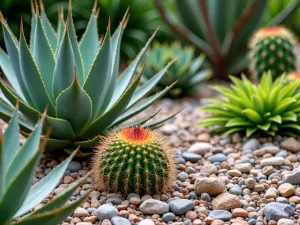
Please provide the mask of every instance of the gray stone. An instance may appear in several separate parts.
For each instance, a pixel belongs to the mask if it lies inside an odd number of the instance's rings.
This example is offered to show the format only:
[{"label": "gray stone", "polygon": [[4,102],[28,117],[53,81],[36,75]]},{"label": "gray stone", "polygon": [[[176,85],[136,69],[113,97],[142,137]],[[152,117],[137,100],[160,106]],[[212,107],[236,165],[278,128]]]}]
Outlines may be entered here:
[{"label": "gray stone", "polygon": [[113,206],[109,204],[103,204],[105,205],[101,205],[96,211],[96,214],[100,221],[104,220],[105,219],[112,219],[110,218],[114,217],[118,215],[118,210]]},{"label": "gray stone", "polygon": [[264,147],[260,150],[264,150],[266,152],[273,154],[277,154],[280,150],[280,148],[276,146],[266,146]]},{"label": "gray stone", "polygon": [[68,170],[71,172],[79,172],[77,171],[81,170],[81,166],[80,162],[76,161],[71,161],[68,166],[67,169]]},{"label": "gray stone", "polygon": [[269,221],[272,220],[277,221],[282,218],[289,218],[294,212],[294,210],[290,205],[281,203],[276,203],[272,202],[267,204],[264,209],[264,214]]},{"label": "gray stone", "polygon": [[257,139],[251,138],[253,139],[250,139],[244,144],[242,149],[245,150],[249,150],[253,151],[257,149],[258,148],[260,144]]},{"label": "gray stone", "polygon": [[108,198],[106,201],[106,203],[112,203],[114,205],[120,205],[122,203],[122,199],[118,198]]},{"label": "gray stone", "polygon": [[188,174],[184,172],[180,172],[177,176],[177,179],[183,182],[188,178]]},{"label": "gray stone", "polygon": [[196,162],[201,159],[202,159],[202,156],[194,153],[184,152],[182,155],[183,158],[188,161],[192,162]]},{"label": "gray stone", "polygon": [[293,174],[287,174],[283,176],[283,181],[287,183],[289,183],[295,185],[300,185],[300,171],[296,171],[298,172],[294,172]]},{"label": "gray stone", "polygon": [[188,211],[194,208],[194,206],[195,206],[193,201],[185,199],[177,199],[169,202],[170,210],[171,211],[175,214],[178,215],[182,215],[186,213]]},{"label": "gray stone", "polygon": [[279,220],[277,224],[278,225],[296,225],[293,220],[283,218]]},{"label": "gray stone", "polygon": [[210,212],[209,215],[211,217],[214,219],[219,220],[228,221],[232,218],[232,214],[228,211],[224,210],[214,210]]},{"label": "gray stone", "polygon": [[283,164],[284,164],[285,160],[283,157],[269,157],[271,158],[266,158],[261,160],[260,164],[263,166],[279,166]]},{"label": "gray stone", "polygon": [[171,212],[167,212],[169,213],[165,213],[162,217],[165,222],[167,222],[175,220],[175,214]]},{"label": "gray stone", "polygon": [[203,155],[208,152],[214,147],[208,143],[204,142],[197,142],[193,144],[188,148],[187,152],[193,153],[201,155]]},{"label": "gray stone", "polygon": [[153,199],[148,199],[141,204],[139,208],[141,212],[145,213],[146,214],[163,214],[167,212],[169,212],[169,205],[166,203],[159,200]]},{"label": "gray stone", "polygon": [[234,167],[234,169],[236,169],[243,173],[249,173],[251,169],[251,164],[249,163],[238,163],[240,164],[236,164]]},{"label": "gray stone", "polygon": [[131,225],[130,221],[124,218],[119,216],[116,216],[112,218],[111,221],[113,225]]},{"label": "gray stone", "polygon": [[208,160],[213,163],[216,162],[222,162],[227,160],[227,158],[224,154],[220,153],[216,154],[212,156],[209,157]]},{"label": "gray stone", "polygon": [[239,196],[242,194],[242,189],[238,184],[234,184],[234,186],[233,184],[231,188],[230,186],[229,193]]}]

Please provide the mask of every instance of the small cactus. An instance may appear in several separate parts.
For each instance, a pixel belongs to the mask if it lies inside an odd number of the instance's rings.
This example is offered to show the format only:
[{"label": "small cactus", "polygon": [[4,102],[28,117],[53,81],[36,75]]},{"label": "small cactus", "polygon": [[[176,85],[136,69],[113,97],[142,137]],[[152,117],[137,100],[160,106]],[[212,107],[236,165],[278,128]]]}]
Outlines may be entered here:
[{"label": "small cactus", "polygon": [[96,188],[97,188],[111,192],[120,192],[124,194],[130,193],[132,192],[142,194],[146,194],[163,193],[170,189],[173,179],[174,181],[176,167],[175,160],[175,156],[172,150],[158,133],[139,127],[132,127],[119,130],[111,131],[105,138],[98,147],[92,162],[92,170]]},{"label": "small cactus", "polygon": [[261,78],[263,72],[270,70],[275,79],[280,76],[284,73],[295,71],[296,58],[294,52],[294,48],[297,41],[293,34],[287,29],[281,26],[276,26],[274,27],[266,27],[261,29],[254,33],[253,37],[250,40],[249,46],[250,50],[249,56],[250,62],[250,70],[252,75],[254,79]]},{"label": "small cactus", "polygon": [[300,82],[300,73],[296,72],[292,72],[287,75],[287,79],[291,81],[295,81]]}]

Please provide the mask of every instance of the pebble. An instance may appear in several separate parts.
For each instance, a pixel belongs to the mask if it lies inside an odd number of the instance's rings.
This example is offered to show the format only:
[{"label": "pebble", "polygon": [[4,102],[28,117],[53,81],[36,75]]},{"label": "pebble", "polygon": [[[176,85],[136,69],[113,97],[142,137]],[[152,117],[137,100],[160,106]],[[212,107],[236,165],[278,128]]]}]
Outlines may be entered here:
[{"label": "pebble", "polygon": [[194,153],[184,152],[182,155],[183,158],[188,161],[193,162],[198,162],[198,160],[202,159],[202,156]]},{"label": "pebble", "polygon": [[296,225],[293,220],[283,218],[279,220],[278,219],[277,225]]},{"label": "pebble", "polygon": [[250,139],[244,144],[242,149],[245,150],[249,150],[253,151],[257,149],[258,148],[260,144],[257,139],[256,139],[252,138],[254,139]]},{"label": "pebble", "polygon": [[288,197],[294,194],[295,190],[294,186],[288,183],[283,183],[285,184],[281,184],[278,188],[278,190],[281,196],[286,197]]},{"label": "pebble", "polygon": [[284,182],[289,183],[295,185],[300,185],[300,171],[298,171],[292,174],[287,174],[283,176],[283,180]]},{"label": "pebble", "polygon": [[76,217],[86,217],[90,215],[86,209],[79,207],[77,207],[74,212],[73,216]]},{"label": "pebble", "polygon": [[175,214],[171,212],[167,212],[169,213],[165,213],[162,217],[165,222],[167,222],[175,220]]},{"label": "pebble", "polygon": [[211,164],[206,164],[208,165],[205,165],[201,168],[200,173],[207,174],[205,175],[209,176],[213,174],[216,174],[217,172],[217,167],[215,165]]},{"label": "pebble", "polygon": [[122,199],[118,198],[108,198],[106,201],[106,203],[112,203],[114,205],[120,205],[122,203]]},{"label": "pebble", "polygon": [[116,216],[112,218],[111,217],[111,221],[113,225],[131,225],[130,221],[124,218],[119,216]]},{"label": "pebble", "polygon": [[242,194],[242,188],[237,184],[235,184],[231,186],[229,190],[229,193],[239,196]]},{"label": "pebble", "polygon": [[294,212],[294,210],[290,205],[281,203],[276,203],[272,202],[265,205],[264,210],[264,214],[269,221],[272,220],[277,221],[282,218],[289,218]]},{"label": "pebble", "polygon": [[280,146],[284,149],[289,151],[294,152],[296,153],[300,151],[300,142],[299,142],[294,138],[289,138],[287,139],[280,143],[282,144]]},{"label": "pebble", "polygon": [[232,214],[229,212],[225,210],[212,210],[209,214],[209,216],[213,218],[214,219],[222,220],[224,221],[228,221],[232,218]]},{"label": "pebble", "polygon": [[227,192],[224,192],[213,199],[212,204],[212,208],[215,210],[228,210],[236,208],[240,208],[241,206],[241,202],[238,196],[231,194]]},{"label": "pebble", "polygon": [[280,150],[280,148],[276,146],[266,146],[260,149],[268,153],[275,154],[279,152]]},{"label": "pebble", "polygon": [[175,214],[178,215],[182,215],[188,211],[194,208],[195,205],[193,201],[185,199],[177,199],[169,202],[170,210],[171,211]]},{"label": "pebble", "polygon": [[161,132],[167,135],[170,135],[174,132],[178,130],[178,128],[175,124],[167,123],[168,124],[164,124],[160,129]]},{"label": "pebble", "polygon": [[250,177],[251,178],[247,178],[245,181],[245,186],[246,184],[247,188],[252,189],[254,188],[256,184],[256,180],[254,178]]},{"label": "pebble", "polygon": [[68,166],[67,169],[68,170],[71,172],[77,172],[82,169],[80,162],[76,161],[71,161]]},{"label": "pebble", "polygon": [[94,225],[90,222],[79,222],[77,223],[75,224],[77,225]]},{"label": "pebble", "polygon": [[283,157],[272,157],[268,158],[261,160],[260,164],[263,166],[279,166],[283,164],[284,164],[285,160]]},{"label": "pebble", "polygon": [[149,219],[146,219],[142,220],[142,221],[137,224],[139,225],[154,225],[156,224],[152,221],[154,220]]},{"label": "pebble", "polygon": [[244,218],[248,217],[248,213],[247,210],[246,210],[242,208],[236,208],[232,210],[232,216],[235,217],[240,217]]},{"label": "pebble", "polygon": [[277,196],[277,189],[274,187],[270,187],[266,192],[264,196],[264,197],[268,199],[269,198],[276,198]]},{"label": "pebble", "polygon": [[105,219],[111,219],[113,217],[118,215],[118,210],[113,206],[109,204],[103,204],[105,205],[101,205],[96,211],[96,214],[99,220],[101,221]]},{"label": "pebble", "polygon": [[166,203],[159,200],[153,199],[149,199],[145,201],[139,206],[140,211],[146,214],[163,214],[169,211],[169,205]]},{"label": "pebble", "polygon": [[201,155],[203,155],[211,150],[214,147],[210,144],[205,142],[197,142],[193,144],[187,149],[187,152],[193,153]]},{"label": "pebble", "polygon": [[243,173],[249,173],[251,169],[251,164],[249,163],[239,163],[241,164],[237,164],[233,167]]},{"label": "pebble", "polygon": [[223,192],[225,188],[225,184],[221,179],[217,178],[197,178],[194,185],[194,189],[195,193],[199,195],[203,193],[207,193],[210,195],[215,196]]},{"label": "pebble", "polygon": [[206,160],[208,160],[213,163],[218,162],[222,162],[227,160],[227,158],[224,154],[220,153],[216,154],[212,156],[211,156]]},{"label": "pebble", "polygon": [[188,179],[188,174],[184,172],[180,172],[177,176],[177,179],[183,182],[187,179]]}]

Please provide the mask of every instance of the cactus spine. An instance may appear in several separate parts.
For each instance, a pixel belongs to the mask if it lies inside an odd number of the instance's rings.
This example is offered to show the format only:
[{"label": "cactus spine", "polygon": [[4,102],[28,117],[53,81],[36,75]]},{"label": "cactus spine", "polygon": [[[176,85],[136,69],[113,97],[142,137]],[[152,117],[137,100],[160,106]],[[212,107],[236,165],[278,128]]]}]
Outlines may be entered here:
[{"label": "cactus spine", "polygon": [[176,167],[174,154],[172,150],[158,133],[139,127],[126,128],[126,129],[111,131],[105,138],[98,147],[92,162],[93,177],[97,188],[111,192],[120,192],[124,194],[131,193],[150,194],[166,192],[170,188],[175,176],[175,171]]},{"label": "cactus spine", "polygon": [[287,29],[281,26],[277,26],[275,27],[266,27],[259,30],[254,34],[250,41],[249,46],[250,50],[249,54],[250,64],[250,69],[251,73],[254,78],[261,78],[264,71],[270,70],[274,78],[278,77],[284,73],[295,71],[296,58],[294,52],[294,48],[296,44],[296,39],[293,34]]}]

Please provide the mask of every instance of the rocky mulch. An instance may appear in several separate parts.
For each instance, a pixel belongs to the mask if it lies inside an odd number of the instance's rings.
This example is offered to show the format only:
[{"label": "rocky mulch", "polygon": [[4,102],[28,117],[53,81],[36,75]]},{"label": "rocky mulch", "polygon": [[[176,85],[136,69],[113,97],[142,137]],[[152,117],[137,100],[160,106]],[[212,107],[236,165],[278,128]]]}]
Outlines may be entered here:
[{"label": "rocky mulch", "polygon": [[[246,139],[237,134],[231,136],[215,135],[210,135],[207,130],[199,128],[197,124],[204,115],[198,108],[201,103],[200,98],[189,98],[180,100],[163,99],[150,110],[162,109],[159,115],[163,116],[184,107],[183,112],[167,123],[160,129],[172,146],[177,155],[177,178],[173,185],[173,192],[151,196],[147,195],[141,196],[135,193],[124,196],[118,193],[109,193],[96,190],[92,191],[88,198],[71,216],[67,218],[63,225],[90,225],[94,224],[111,225],[123,225],[138,224],[142,225],[165,224],[188,225],[221,225],[225,224],[240,225],[261,225],[265,224],[274,225],[285,225],[300,224],[300,139],[289,138],[278,136],[271,138],[258,138]],[[75,159],[70,165],[59,185],[39,207],[46,203],[75,180],[85,175],[89,169],[89,159]],[[37,170],[36,181],[41,179],[67,156],[53,152],[45,154]],[[72,197],[71,202],[92,188],[93,179],[89,178],[86,182]]]}]

